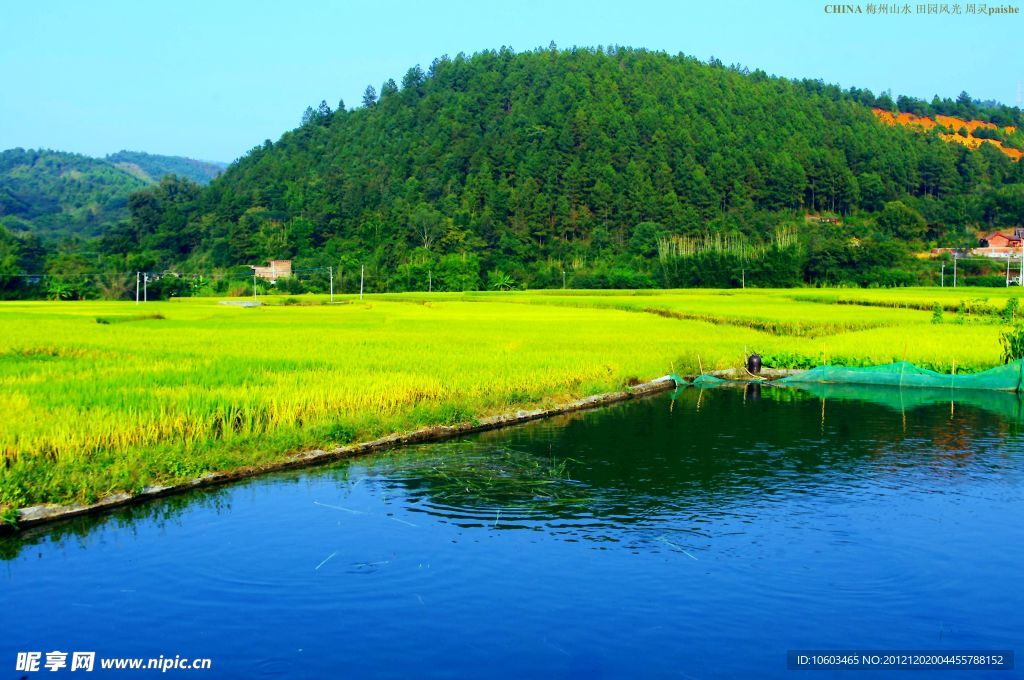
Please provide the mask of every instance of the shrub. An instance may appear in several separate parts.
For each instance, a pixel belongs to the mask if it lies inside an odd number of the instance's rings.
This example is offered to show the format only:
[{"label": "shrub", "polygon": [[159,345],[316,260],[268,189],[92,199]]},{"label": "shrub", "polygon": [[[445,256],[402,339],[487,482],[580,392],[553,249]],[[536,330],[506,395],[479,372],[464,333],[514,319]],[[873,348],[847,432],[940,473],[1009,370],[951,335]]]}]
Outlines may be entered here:
[{"label": "shrub", "polygon": [[1008,363],[1024,357],[1024,325],[1015,325],[1003,331],[1000,336],[1000,341],[1002,348],[1002,359],[1004,363]]},{"label": "shrub", "polygon": [[1015,321],[1019,306],[1019,298],[1013,297],[1007,300],[1004,308],[1000,313],[1001,318],[1004,323],[1013,324]]}]

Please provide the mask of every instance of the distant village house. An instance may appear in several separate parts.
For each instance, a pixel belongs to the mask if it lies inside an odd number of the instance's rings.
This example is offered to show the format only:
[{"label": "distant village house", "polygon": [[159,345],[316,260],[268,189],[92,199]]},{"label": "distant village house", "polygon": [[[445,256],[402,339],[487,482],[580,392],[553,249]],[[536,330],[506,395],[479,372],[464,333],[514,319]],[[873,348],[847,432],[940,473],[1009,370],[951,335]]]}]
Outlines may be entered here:
[{"label": "distant village house", "polygon": [[1016,256],[1020,255],[1022,247],[1024,247],[1024,229],[1017,227],[1009,233],[1002,231],[994,231],[980,239],[978,248],[974,249],[973,254],[996,258]]},{"label": "distant village house", "polygon": [[273,282],[280,278],[292,277],[292,260],[271,260],[268,266],[251,266],[255,276]]}]

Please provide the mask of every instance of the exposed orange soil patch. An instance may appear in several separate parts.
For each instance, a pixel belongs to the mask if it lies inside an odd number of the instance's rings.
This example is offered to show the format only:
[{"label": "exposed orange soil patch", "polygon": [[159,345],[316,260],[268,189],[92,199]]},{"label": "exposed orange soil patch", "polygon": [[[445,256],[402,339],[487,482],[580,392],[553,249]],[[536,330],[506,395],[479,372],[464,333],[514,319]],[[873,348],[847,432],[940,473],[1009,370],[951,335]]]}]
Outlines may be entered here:
[{"label": "exposed orange soil patch", "polygon": [[[873,113],[884,123],[892,126],[897,125],[914,128],[926,132],[939,125],[958,132],[962,127],[967,130],[969,136],[963,137],[955,132],[947,134],[939,134],[944,141],[959,143],[971,149],[976,149],[986,142],[995,146],[1007,156],[1016,161],[1020,161],[1024,153],[1014,148],[1007,147],[999,140],[975,137],[974,132],[979,129],[999,129],[996,124],[975,120],[968,121],[956,117],[941,115],[936,115],[934,120],[929,117],[902,112],[897,115],[883,109],[873,108]],[[1008,126],[1001,129],[1007,134],[1013,134],[1016,130],[1016,126]]]}]

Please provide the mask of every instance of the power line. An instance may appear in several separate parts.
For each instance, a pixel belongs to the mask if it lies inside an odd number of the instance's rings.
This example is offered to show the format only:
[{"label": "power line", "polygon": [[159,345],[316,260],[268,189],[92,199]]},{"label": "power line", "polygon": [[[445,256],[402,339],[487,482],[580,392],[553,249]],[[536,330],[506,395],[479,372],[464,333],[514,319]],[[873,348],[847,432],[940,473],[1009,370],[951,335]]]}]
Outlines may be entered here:
[{"label": "power line", "polygon": [[[173,276],[181,278],[194,278],[223,279],[230,278],[247,279],[252,276],[252,271],[228,272],[184,272],[168,269],[162,270],[135,270],[131,271],[99,270],[83,275],[86,278],[96,278],[102,276],[120,276],[129,277],[133,274],[147,275],[151,277],[164,276]],[[62,274],[40,273],[23,273],[9,275],[10,278],[51,278],[68,276]],[[292,275],[300,273],[323,272],[328,275],[332,268],[328,266],[311,268],[292,269]],[[289,278],[284,275],[277,278]]]}]

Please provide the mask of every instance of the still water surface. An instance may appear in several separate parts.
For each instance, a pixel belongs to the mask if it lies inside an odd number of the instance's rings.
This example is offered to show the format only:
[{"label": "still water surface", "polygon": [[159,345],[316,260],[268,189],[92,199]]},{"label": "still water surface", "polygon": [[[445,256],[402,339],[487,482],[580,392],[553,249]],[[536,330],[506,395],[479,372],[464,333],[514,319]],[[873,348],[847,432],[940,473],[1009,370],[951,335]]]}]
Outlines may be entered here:
[{"label": "still water surface", "polygon": [[[274,475],[63,524],[0,543],[0,676],[12,678],[17,651],[96,651],[99,657],[209,657],[213,670],[171,673],[199,677],[794,677],[785,667],[788,649],[1013,649],[1024,653],[1024,443],[1018,415],[966,404],[887,405],[766,388],[759,397],[733,389],[690,390],[681,393],[320,468]],[[969,677],[1015,677],[1015,672],[988,672]]]}]

